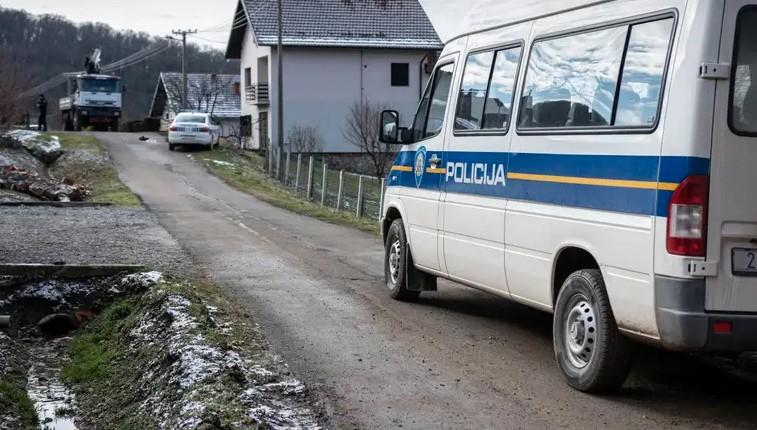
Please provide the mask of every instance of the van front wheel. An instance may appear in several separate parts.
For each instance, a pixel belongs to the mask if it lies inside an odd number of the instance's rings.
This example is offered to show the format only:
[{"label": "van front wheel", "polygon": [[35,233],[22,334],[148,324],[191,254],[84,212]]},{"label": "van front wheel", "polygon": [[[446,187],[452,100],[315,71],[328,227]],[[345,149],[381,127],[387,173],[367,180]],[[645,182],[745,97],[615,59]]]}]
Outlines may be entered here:
[{"label": "van front wheel", "polygon": [[408,263],[411,263],[408,252],[409,248],[407,242],[403,224],[400,218],[392,222],[386,237],[385,250],[385,280],[391,297],[397,300],[412,300],[418,298],[420,291],[412,291],[407,288],[407,277]]},{"label": "van front wheel", "polygon": [[631,357],[630,341],[619,332],[612,311],[600,270],[581,270],[570,275],[563,285],[557,299],[553,324],[553,340],[557,362],[569,385],[577,390],[594,393],[611,391],[620,387],[626,379],[630,369]]}]

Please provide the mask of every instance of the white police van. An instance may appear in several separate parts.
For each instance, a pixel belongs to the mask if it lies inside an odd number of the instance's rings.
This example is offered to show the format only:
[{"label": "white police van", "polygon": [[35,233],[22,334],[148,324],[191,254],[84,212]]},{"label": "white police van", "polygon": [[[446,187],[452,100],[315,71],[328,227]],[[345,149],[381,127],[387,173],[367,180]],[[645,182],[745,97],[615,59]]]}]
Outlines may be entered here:
[{"label": "white police van", "polygon": [[548,0],[538,1],[500,0],[480,3],[472,13],[467,32],[447,43],[410,128],[402,129],[396,111],[382,113],[382,141],[404,145],[390,172],[381,225],[386,247],[385,273],[392,297],[411,300],[424,291],[435,290],[438,276],[554,313],[554,346],[559,366],[571,386],[583,391],[602,392],[622,385],[630,366],[629,337],[679,351],[757,351],[757,82],[757,13],[757,0]]}]

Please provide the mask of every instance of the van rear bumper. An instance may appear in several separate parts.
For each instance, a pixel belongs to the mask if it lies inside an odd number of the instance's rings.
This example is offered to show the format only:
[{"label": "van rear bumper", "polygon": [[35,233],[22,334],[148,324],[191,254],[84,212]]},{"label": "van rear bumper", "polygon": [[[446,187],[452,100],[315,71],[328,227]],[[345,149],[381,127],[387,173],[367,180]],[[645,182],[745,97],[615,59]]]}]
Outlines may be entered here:
[{"label": "van rear bumper", "polygon": [[[668,349],[684,351],[711,351],[716,352],[757,350],[757,314],[719,313],[705,311],[706,288],[704,279],[683,279],[655,276],[656,319],[662,345]],[[721,323],[732,323],[732,332],[727,334],[717,334],[713,332],[714,324]]]}]

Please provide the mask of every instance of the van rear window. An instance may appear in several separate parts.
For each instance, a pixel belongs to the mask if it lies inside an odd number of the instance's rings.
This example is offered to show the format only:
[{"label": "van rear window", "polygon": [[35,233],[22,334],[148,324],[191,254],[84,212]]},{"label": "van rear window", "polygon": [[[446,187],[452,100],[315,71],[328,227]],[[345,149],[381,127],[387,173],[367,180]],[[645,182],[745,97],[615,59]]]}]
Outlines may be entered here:
[{"label": "van rear window", "polygon": [[731,127],[736,133],[746,135],[757,135],[757,46],[754,42],[757,38],[757,7],[746,7],[739,13],[735,43],[735,50],[733,63],[735,67],[733,71],[734,75],[732,82],[730,118]]}]

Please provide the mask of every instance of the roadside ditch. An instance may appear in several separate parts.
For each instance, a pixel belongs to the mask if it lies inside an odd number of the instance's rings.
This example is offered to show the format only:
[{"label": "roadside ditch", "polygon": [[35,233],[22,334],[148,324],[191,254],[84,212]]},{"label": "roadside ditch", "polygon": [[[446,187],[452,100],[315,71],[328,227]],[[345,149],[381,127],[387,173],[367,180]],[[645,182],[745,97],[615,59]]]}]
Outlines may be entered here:
[{"label": "roadside ditch", "polygon": [[49,429],[53,430],[100,429],[319,429],[324,417],[306,387],[291,375],[285,363],[271,351],[260,331],[212,285],[169,278],[155,271],[84,279],[43,279],[23,277],[3,277],[0,289],[0,315],[10,316],[10,322],[0,332],[0,429]]}]

